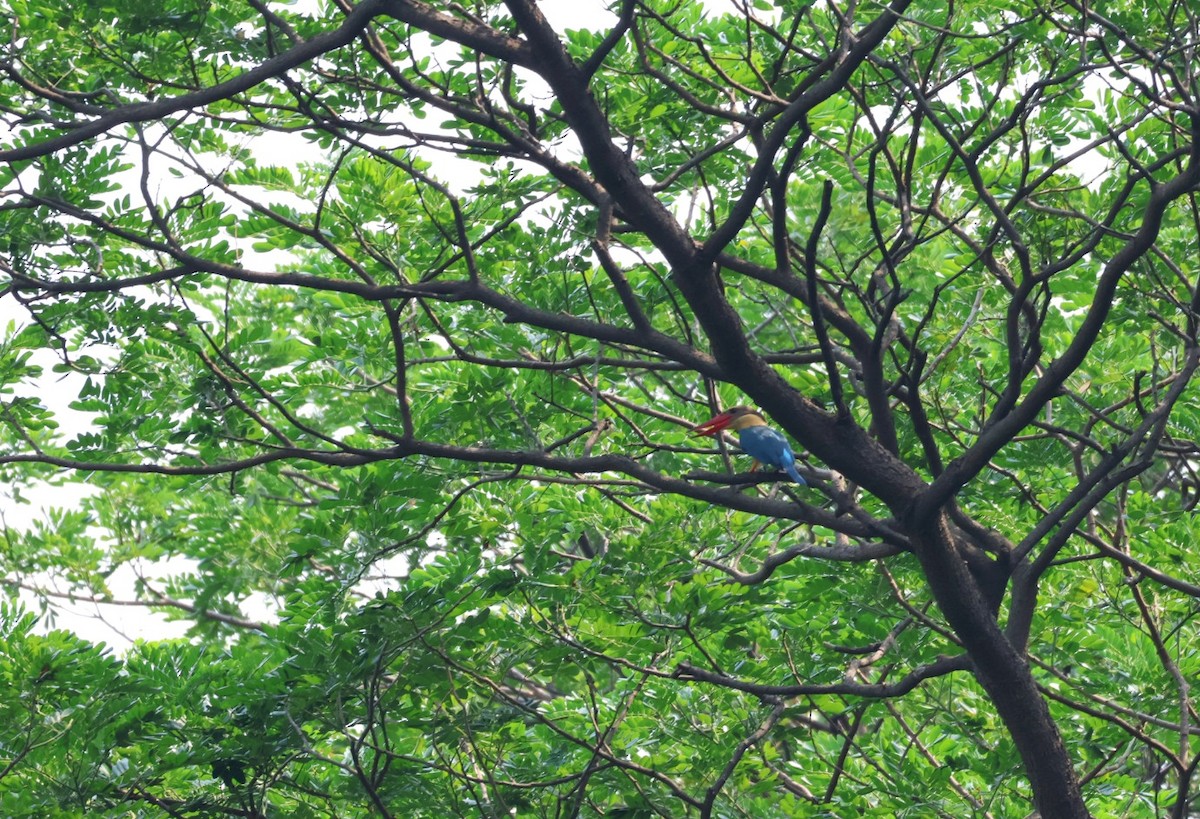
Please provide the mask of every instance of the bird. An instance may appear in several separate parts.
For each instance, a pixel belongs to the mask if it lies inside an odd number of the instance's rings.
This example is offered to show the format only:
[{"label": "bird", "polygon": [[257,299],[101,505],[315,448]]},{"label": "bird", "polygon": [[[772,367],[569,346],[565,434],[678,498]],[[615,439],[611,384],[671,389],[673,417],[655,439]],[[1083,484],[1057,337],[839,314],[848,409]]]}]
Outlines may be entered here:
[{"label": "bird", "polygon": [[769,427],[758,412],[748,406],[736,406],[693,428],[693,435],[711,436],[728,429],[738,432],[741,449],[755,459],[756,465],[760,463],[784,471],[799,485],[808,485],[797,469],[795,456],[786,438],[779,432]]}]

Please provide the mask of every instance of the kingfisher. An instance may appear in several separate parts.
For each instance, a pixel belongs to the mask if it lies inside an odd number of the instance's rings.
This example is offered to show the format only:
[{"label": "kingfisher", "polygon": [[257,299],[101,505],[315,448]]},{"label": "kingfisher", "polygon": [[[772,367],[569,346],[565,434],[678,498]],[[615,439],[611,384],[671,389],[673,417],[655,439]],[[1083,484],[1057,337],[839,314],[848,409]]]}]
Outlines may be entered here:
[{"label": "kingfisher", "polygon": [[759,463],[784,471],[796,482],[802,485],[808,484],[797,470],[795,456],[786,438],[779,432],[769,427],[759,413],[747,406],[736,406],[693,428],[693,434],[705,436],[715,435],[723,430],[728,429],[738,432],[741,449],[755,459],[755,467]]}]

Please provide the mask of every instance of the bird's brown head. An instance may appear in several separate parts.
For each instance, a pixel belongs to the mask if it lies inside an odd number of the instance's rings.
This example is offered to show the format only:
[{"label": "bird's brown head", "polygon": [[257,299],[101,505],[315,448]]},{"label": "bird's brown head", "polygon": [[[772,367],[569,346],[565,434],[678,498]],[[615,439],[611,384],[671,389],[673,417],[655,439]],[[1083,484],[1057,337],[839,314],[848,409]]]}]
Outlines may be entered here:
[{"label": "bird's brown head", "polygon": [[712,436],[726,429],[739,430],[746,427],[765,423],[757,411],[747,406],[740,405],[731,408],[698,425],[693,428],[693,435],[704,436]]}]

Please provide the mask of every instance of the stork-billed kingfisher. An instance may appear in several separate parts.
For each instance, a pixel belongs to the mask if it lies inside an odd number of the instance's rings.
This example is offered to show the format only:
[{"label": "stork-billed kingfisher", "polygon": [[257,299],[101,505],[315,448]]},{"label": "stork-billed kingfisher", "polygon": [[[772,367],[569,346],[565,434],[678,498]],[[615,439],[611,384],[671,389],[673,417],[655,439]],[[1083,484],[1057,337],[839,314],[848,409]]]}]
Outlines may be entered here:
[{"label": "stork-billed kingfisher", "polygon": [[795,482],[806,486],[806,482],[797,470],[794,454],[786,438],[779,432],[767,426],[762,416],[748,406],[736,406],[693,428],[693,433],[697,435],[712,436],[727,428],[738,432],[741,449],[758,463],[785,471]]}]

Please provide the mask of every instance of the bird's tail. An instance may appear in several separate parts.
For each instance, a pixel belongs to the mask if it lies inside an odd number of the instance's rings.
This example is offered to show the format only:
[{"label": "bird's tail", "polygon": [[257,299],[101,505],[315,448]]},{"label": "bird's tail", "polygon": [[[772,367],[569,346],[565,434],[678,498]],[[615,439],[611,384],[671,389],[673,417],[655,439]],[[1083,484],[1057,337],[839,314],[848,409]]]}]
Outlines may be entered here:
[{"label": "bird's tail", "polygon": [[784,468],[787,473],[794,481],[803,486],[807,485],[806,481],[799,473],[794,462],[786,464]]}]

